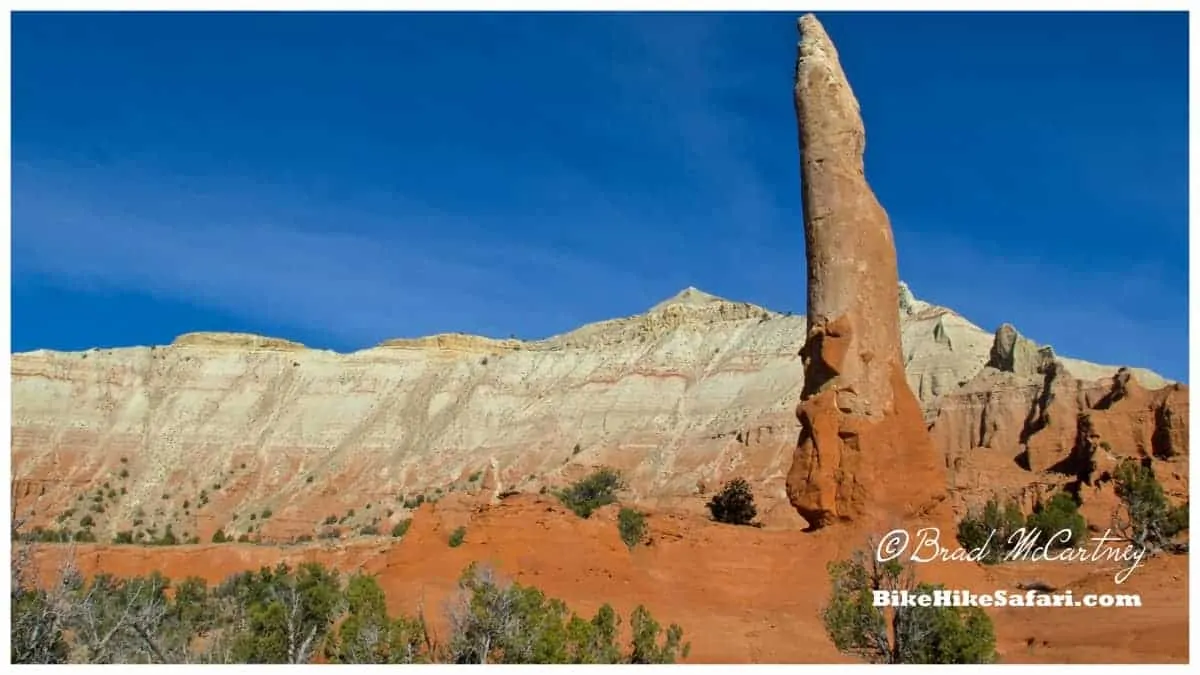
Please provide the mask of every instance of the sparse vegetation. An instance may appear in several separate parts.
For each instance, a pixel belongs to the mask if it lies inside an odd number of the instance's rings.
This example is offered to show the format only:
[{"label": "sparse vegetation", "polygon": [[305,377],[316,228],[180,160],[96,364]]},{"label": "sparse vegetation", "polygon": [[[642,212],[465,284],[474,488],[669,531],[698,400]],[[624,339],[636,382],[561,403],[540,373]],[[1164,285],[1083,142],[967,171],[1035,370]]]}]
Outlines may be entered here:
[{"label": "sparse vegetation", "polygon": [[906,591],[922,595],[942,588],[938,585],[917,584],[910,568],[897,561],[879,562],[874,555],[875,545],[870,545],[847,560],[831,563],[828,568],[832,583],[831,596],[822,616],[826,632],[838,650],[873,663],[900,664],[986,664],[996,661],[994,629],[990,618],[981,608],[904,606],[883,608],[874,606],[873,596],[876,591]]},{"label": "sparse vegetation", "polygon": [[273,515],[273,511],[269,508],[265,508],[260,515],[263,520],[269,519]]},{"label": "sparse vegetation", "polygon": [[476,471],[470,475],[467,481],[471,482],[475,482],[479,481],[482,476],[482,471]]},{"label": "sparse vegetation", "polygon": [[618,528],[622,541],[631,549],[644,540],[646,532],[645,514],[631,508],[623,507],[618,514]]},{"label": "sparse vegetation", "polygon": [[625,487],[620,474],[615,470],[607,467],[603,467],[555,494],[562,504],[582,518],[588,518],[596,509],[617,502],[617,492]]},{"label": "sparse vegetation", "polygon": [[630,616],[632,639],[627,650],[622,650],[618,642],[620,618],[608,605],[603,605],[594,617],[588,620],[571,613],[562,601],[545,597],[538,589],[500,580],[493,569],[472,564],[459,580],[459,593],[449,611],[450,637],[440,660],[458,664],[481,664],[494,663],[517,664],[555,663],[564,664],[668,664],[689,653],[690,645],[682,643],[683,630],[675,624],[664,630],[641,605]]},{"label": "sparse vegetation", "polygon": [[396,523],[391,530],[391,536],[395,538],[403,537],[407,532],[411,525],[411,519],[405,519]]},{"label": "sparse vegetation", "polygon": [[1056,493],[1048,502],[1038,504],[1026,520],[1027,531],[1037,530],[1039,534],[1039,542],[1048,543],[1054,548],[1070,548],[1081,542],[1086,533],[1087,525],[1085,518],[1079,511],[1079,505],[1070,493],[1064,491]]},{"label": "sparse vegetation", "polygon": [[223,530],[219,529],[212,535],[211,542],[217,544],[226,543],[227,539],[225,534]]},{"label": "sparse vegetation", "polygon": [[331,515],[327,516],[323,522],[324,525],[333,525],[337,524],[339,519],[336,515]]},{"label": "sparse vegetation", "polygon": [[743,478],[737,477],[725,483],[720,491],[706,503],[713,519],[718,522],[736,525],[750,525],[758,514],[750,484]]},{"label": "sparse vegetation", "polygon": [[471,565],[460,576],[458,594],[448,603],[445,642],[438,642],[423,616],[389,616],[383,591],[374,577],[364,574],[344,575],[312,562],[292,568],[285,564],[235,574],[213,588],[197,577],[174,582],[159,574],[122,579],[102,574],[85,581],[70,558],[54,583],[38,585],[30,558],[18,551],[13,566],[11,640],[13,663],[302,664],[322,659],[336,664],[477,663],[533,664],[538,663],[671,663],[688,652],[680,626],[663,627],[640,605],[630,616],[631,639],[622,646],[619,616],[606,604],[589,620],[572,613],[562,601],[547,597],[536,588],[506,582],[489,568]]},{"label": "sparse vegetation", "polygon": [[988,564],[996,564],[1002,562],[1018,541],[1012,536],[1026,524],[1026,518],[1019,505],[1014,500],[1009,500],[1002,505],[998,498],[992,497],[981,511],[972,510],[960,522],[957,529],[957,537],[960,544],[968,550],[980,550],[979,561]]},{"label": "sparse vegetation", "polygon": [[451,548],[455,548],[461,545],[465,539],[466,531],[465,526],[460,526],[454,530],[449,537],[448,543]]},{"label": "sparse vegetation", "polygon": [[1153,553],[1164,550],[1182,550],[1182,547],[1174,546],[1171,540],[1179,533],[1188,529],[1188,501],[1176,507],[1171,505],[1148,460],[1141,462],[1127,458],[1119,464],[1113,475],[1116,493],[1121,503],[1114,517],[1114,526],[1118,533],[1129,541]]}]

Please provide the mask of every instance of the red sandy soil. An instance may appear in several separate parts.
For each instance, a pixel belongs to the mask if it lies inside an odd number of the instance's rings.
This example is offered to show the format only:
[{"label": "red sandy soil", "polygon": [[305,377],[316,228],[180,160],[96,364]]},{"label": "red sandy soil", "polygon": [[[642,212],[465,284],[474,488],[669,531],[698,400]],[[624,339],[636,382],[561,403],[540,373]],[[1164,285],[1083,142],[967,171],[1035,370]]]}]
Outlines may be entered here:
[{"label": "red sandy soil", "polygon": [[[790,663],[853,662],[833,649],[821,626],[820,612],[830,592],[826,564],[860,546],[866,539],[836,527],[811,534],[790,530],[722,525],[684,513],[650,513],[650,542],[629,552],[617,534],[615,507],[607,507],[584,521],[546,497],[520,494],[490,507],[452,498],[420,509],[404,539],[376,538],[346,544],[281,547],[235,544],[160,547],[80,545],[74,551],[84,574],[142,575],[158,569],[175,580],[194,575],[214,583],[238,571],[286,562],[320,561],[348,572],[359,569],[378,574],[393,611],[415,612],[422,606],[437,628],[458,575],[472,561],[491,562],[512,579],[537,586],[582,613],[591,613],[606,601],[625,616],[641,602],[663,623],[679,623],[692,645],[690,663]],[[1014,593],[1019,582],[1038,579],[1072,593],[1141,593],[1142,608],[1015,608],[991,609],[1003,663],[1186,663],[1188,659],[1187,556],[1163,556],[1148,561],[1119,586],[1112,580],[1119,563],[1012,563],[992,568],[964,562],[930,563],[918,567],[920,577],[977,592],[1007,589]],[[67,547],[42,544],[35,553],[44,578],[51,577]],[[455,549],[447,545],[448,534],[461,524],[467,527],[465,542]]]}]

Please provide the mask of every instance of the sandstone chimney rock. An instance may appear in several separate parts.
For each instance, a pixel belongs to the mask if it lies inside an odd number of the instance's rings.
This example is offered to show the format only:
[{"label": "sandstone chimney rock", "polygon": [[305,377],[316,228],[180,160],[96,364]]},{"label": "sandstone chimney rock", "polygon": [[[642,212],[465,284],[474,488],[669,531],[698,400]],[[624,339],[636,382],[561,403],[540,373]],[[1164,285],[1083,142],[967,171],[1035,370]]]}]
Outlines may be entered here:
[{"label": "sandstone chimney rock", "polygon": [[794,96],[800,143],[803,210],[808,269],[807,292],[808,329],[801,355],[806,375],[797,414],[802,429],[786,484],[791,503],[814,529],[839,521],[903,517],[929,507],[945,494],[945,475],[925,425],[917,399],[905,382],[898,308],[901,302],[895,247],[888,217],[867,183],[864,173],[865,132],[858,105],[828,34],[812,14],[800,18]]}]

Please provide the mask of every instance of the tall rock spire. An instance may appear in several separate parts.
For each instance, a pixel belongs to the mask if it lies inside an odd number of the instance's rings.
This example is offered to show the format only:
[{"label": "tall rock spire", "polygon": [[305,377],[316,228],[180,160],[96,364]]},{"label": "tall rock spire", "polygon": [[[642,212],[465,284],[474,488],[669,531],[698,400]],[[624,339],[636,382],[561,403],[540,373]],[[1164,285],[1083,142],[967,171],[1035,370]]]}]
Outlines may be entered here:
[{"label": "tall rock spire", "polygon": [[808,270],[807,283],[808,334],[801,354],[806,371],[802,399],[797,411],[802,430],[787,482],[789,500],[814,529],[836,521],[859,520],[869,514],[899,518],[928,507],[944,494],[945,478],[917,401],[904,377],[898,309],[899,287],[896,252],[889,220],[866,180],[864,172],[865,131],[859,107],[827,32],[813,15],[805,15],[798,23],[800,36],[793,94],[799,130],[803,211]]}]

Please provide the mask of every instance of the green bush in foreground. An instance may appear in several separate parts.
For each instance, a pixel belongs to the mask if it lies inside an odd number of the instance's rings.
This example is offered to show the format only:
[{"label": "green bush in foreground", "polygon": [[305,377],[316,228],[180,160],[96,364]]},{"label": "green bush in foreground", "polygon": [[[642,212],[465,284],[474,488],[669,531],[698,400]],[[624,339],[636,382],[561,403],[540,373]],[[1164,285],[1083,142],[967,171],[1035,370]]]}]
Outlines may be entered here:
[{"label": "green bush in foreground", "polygon": [[986,550],[980,561],[986,564],[1001,563],[1016,542],[1012,536],[1025,526],[1026,518],[1019,505],[1011,500],[1002,505],[998,499],[992,497],[981,511],[972,511],[958,524],[957,535],[959,543],[968,550],[974,550],[987,545]]},{"label": "green bush in foreground", "polygon": [[1188,528],[1188,503],[1172,507],[1149,462],[1125,459],[1117,467],[1113,476],[1116,494],[1121,501],[1121,507],[1115,518],[1115,525],[1118,532],[1129,541],[1152,552],[1156,552],[1169,547],[1172,538]]},{"label": "green bush in foreground", "polygon": [[602,606],[590,620],[571,613],[562,601],[546,597],[539,589],[499,580],[493,570],[473,564],[460,577],[458,601],[450,606],[451,638],[446,646],[445,661],[458,664],[669,664],[688,654],[691,645],[682,643],[683,630],[675,624],[664,630],[643,606],[637,607],[630,616],[631,640],[627,650],[622,650],[619,639],[621,619],[609,605]]},{"label": "green bush in foreground", "polygon": [[621,641],[621,617],[606,604],[590,619],[572,613],[562,601],[545,596],[539,589],[505,581],[489,568],[471,564],[460,577],[458,594],[446,606],[449,631],[441,634],[442,643],[429,630],[424,616],[389,615],[382,589],[375,577],[360,573],[347,577],[313,562],[294,568],[284,565],[235,574],[213,588],[197,577],[174,583],[157,573],[146,577],[118,578],[102,575],[86,581],[71,567],[63,569],[61,579],[42,590],[34,583],[28,558],[17,554],[13,572],[11,639],[13,663],[104,663],[306,664],[321,656],[335,664],[478,663],[511,664],[671,664],[690,651],[679,626],[662,627],[644,607],[637,607],[629,617],[628,642]]},{"label": "green bush in foreground", "polygon": [[988,615],[979,607],[911,607],[883,608],[874,606],[873,590],[906,590],[923,594],[942,587],[937,585],[917,584],[910,570],[897,561],[877,563],[872,545],[868,552],[859,550],[851,559],[830,564],[829,571],[833,583],[830,599],[822,615],[826,632],[838,650],[873,663],[900,664],[986,664],[996,661],[994,628]]},{"label": "green bush in foreground", "polygon": [[[1037,530],[1039,534],[1039,542],[1052,542],[1055,547],[1060,548],[1072,547],[1081,542],[1086,534],[1087,528],[1086,520],[1079,511],[1079,506],[1074,497],[1068,492],[1058,492],[1048,501],[1036,506],[1033,513],[1028,516],[1026,523],[1028,530]],[[1059,535],[1064,532],[1069,534],[1065,537]]]}]

